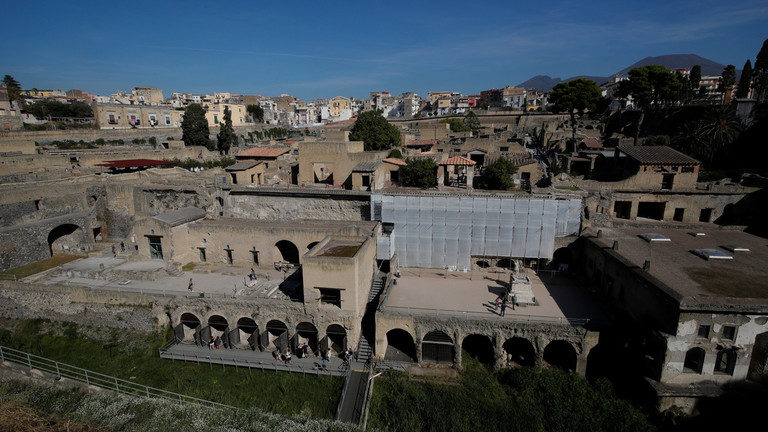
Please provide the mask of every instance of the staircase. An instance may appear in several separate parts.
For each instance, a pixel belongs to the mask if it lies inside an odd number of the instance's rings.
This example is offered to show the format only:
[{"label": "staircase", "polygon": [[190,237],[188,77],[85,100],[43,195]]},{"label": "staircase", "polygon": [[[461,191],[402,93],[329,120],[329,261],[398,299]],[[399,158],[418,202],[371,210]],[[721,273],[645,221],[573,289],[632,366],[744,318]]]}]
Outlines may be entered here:
[{"label": "staircase", "polygon": [[369,342],[367,338],[363,335],[360,339],[356,356],[358,362],[367,363],[371,360],[372,356],[372,349]]},{"label": "staircase", "polygon": [[384,284],[387,276],[381,273],[377,273],[375,277],[370,290],[368,299],[368,303],[370,303],[375,300],[375,299],[382,290],[384,288]]}]

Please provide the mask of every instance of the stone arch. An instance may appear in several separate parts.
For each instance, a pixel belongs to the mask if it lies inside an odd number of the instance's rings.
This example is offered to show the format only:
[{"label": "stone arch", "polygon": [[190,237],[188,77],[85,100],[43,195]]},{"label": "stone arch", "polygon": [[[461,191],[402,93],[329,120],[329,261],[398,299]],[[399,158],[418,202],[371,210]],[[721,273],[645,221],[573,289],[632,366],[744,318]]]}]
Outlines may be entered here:
[{"label": "stone arch", "polygon": [[285,323],[279,320],[270,320],[267,324],[265,333],[266,339],[264,340],[265,344],[265,349],[278,349],[284,352],[288,347],[288,343],[289,339],[288,334],[288,328]]},{"label": "stone arch", "polygon": [[571,267],[573,259],[573,253],[569,247],[562,247],[554,251],[552,260],[552,264],[555,269],[561,268],[561,265],[565,265],[564,269]]},{"label": "stone arch", "polygon": [[385,360],[415,362],[417,361],[416,352],[416,347],[412,336],[408,331],[397,328],[391,330],[386,333],[387,345],[385,356]]},{"label": "stone arch", "polygon": [[318,331],[315,325],[309,322],[300,322],[296,327],[296,332],[294,336],[294,347],[296,351],[304,344],[308,345],[310,353],[318,353]]},{"label": "stone arch", "polygon": [[426,334],[422,341],[422,360],[427,362],[442,363],[453,363],[455,351],[453,340],[449,335],[439,330],[433,330]]},{"label": "stone arch", "polygon": [[496,263],[496,267],[506,269],[515,270],[516,266],[516,264],[514,260],[510,258],[500,258]]},{"label": "stone arch", "polygon": [[214,338],[220,337],[223,341],[225,346],[230,346],[229,341],[229,324],[226,318],[221,315],[213,314],[208,317],[206,330],[206,334],[203,335],[205,339]]},{"label": "stone arch", "polygon": [[714,369],[714,373],[717,374],[733,375],[734,370],[737,356],[736,350],[732,349],[722,349],[717,352],[715,364]]},{"label": "stone arch", "polygon": [[179,325],[175,328],[177,328],[176,334],[177,338],[183,341],[192,341],[199,342],[199,336],[197,337],[201,327],[201,320],[194,314],[189,312],[181,313]]},{"label": "stone arch", "polygon": [[700,347],[694,347],[687,351],[684,359],[683,372],[688,373],[693,373],[700,374],[702,373],[705,355],[704,349]]},{"label": "stone arch", "polygon": [[574,371],[576,368],[577,358],[577,354],[575,349],[571,343],[561,340],[556,340],[549,343],[545,348],[543,354],[544,361],[551,366],[568,371]]},{"label": "stone arch", "polygon": [[485,335],[477,334],[469,334],[462,340],[462,350],[466,352],[471,357],[487,365],[493,365],[495,357],[493,344],[491,338]]},{"label": "stone arch", "polygon": [[477,267],[479,268],[483,268],[483,269],[491,267],[490,263],[488,261],[484,260],[480,260],[476,262]]},{"label": "stone arch", "polygon": [[237,344],[244,347],[249,347],[250,349],[255,350],[260,348],[259,337],[259,331],[258,326],[252,318],[248,317],[243,317],[238,319],[236,324],[237,336]]},{"label": "stone arch", "polygon": [[326,330],[326,348],[337,354],[344,352],[347,348],[347,333],[345,328],[338,324],[330,324]]},{"label": "stone arch", "polygon": [[281,240],[274,244],[276,249],[275,257],[281,257],[281,260],[294,264],[298,264],[300,260],[299,257],[299,253],[298,249],[294,243],[288,240]]},{"label": "stone arch", "polygon": [[66,251],[79,248],[82,237],[82,228],[76,224],[66,223],[57,226],[50,231],[47,237],[47,241],[51,257],[55,252]]},{"label": "stone arch", "polygon": [[311,250],[312,248],[318,244],[319,244],[319,241],[314,241],[316,242],[312,242],[307,245],[307,251]]},{"label": "stone arch", "polygon": [[536,359],[536,351],[532,342],[525,338],[521,337],[513,337],[504,341],[503,348],[507,356],[507,361],[519,366],[534,366]]}]

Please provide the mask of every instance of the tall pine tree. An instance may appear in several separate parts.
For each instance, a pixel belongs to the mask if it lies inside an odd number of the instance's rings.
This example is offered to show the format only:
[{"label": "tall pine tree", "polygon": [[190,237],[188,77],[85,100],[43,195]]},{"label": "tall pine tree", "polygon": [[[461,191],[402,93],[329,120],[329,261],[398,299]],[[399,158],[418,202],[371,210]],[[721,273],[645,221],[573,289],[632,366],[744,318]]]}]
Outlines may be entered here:
[{"label": "tall pine tree", "polygon": [[748,59],[745,63],[742,71],[737,90],[736,95],[737,98],[745,98],[749,97],[751,87],[752,75],[752,70],[751,61]]},{"label": "tall pine tree", "polygon": [[10,101],[19,101],[21,98],[21,88],[19,82],[10,75],[5,75],[2,81],[5,85],[8,95]]},{"label": "tall pine tree", "polygon": [[217,136],[217,145],[218,151],[222,154],[228,154],[230,148],[238,143],[238,138],[234,131],[231,115],[231,111],[226,105],[224,108],[223,123],[220,128],[220,132]]},{"label": "tall pine tree", "polygon": [[768,95],[768,39],[766,39],[757,55],[753,71],[753,80],[755,92],[755,98],[760,102],[764,101]]}]

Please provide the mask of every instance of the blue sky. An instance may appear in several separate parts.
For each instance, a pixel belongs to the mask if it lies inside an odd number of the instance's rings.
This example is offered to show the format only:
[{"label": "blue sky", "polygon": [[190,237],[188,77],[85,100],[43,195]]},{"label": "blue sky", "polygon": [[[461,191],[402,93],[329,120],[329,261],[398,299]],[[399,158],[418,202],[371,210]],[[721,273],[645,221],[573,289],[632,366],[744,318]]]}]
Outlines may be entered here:
[{"label": "blue sky", "polygon": [[608,75],[646,56],[693,53],[740,69],[747,58],[753,59],[768,34],[768,2],[762,1],[549,1],[545,2],[489,1],[413,1],[359,2],[165,1],[47,2],[2,0],[3,23],[0,27],[0,74],[12,74],[26,88],[80,89],[105,94],[138,86],[158,86],[169,96],[172,91],[200,92],[227,91],[235,93],[277,95],[286,92],[305,99],[342,95],[364,97],[371,91],[415,91],[422,95],[429,91],[454,90],[469,94],[488,88],[519,83],[538,73],[565,78],[576,75]]}]

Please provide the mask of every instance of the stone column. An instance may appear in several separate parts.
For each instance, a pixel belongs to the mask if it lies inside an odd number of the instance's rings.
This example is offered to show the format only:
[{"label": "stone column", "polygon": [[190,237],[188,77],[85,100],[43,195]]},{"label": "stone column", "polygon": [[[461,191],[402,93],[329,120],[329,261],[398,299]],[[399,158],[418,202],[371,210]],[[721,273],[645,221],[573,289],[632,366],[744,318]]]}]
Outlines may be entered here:
[{"label": "stone column", "polygon": [[462,369],[462,352],[461,339],[462,341],[461,335],[458,331],[454,331],[454,365],[458,368]]},{"label": "stone column", "polygon": [[545,348],[548,341],[538,335],[535,339],[535,366],[541,367],[545,365],[545,362],[543,358],[543,353]]},{"label": "stone column", "polygon": [[503,343],[504,339],[501,334],[497,333],[494,336],[494,340],[495,364],[495,368],[499,369],[505,367],[507,362],[506,353],[503,347]]},{"label": "stone column", "polygon": [[470,165],[466,167],[466,186],[468,189],[472,189],[473,187],[474,170],[474,166]]},{"label": "stone column", "polygon": [[421,338],[418,338],[414,341],[415,347],[416,360],[417,364],[421,364],[423,360],[422,353],[422,342]]}]

